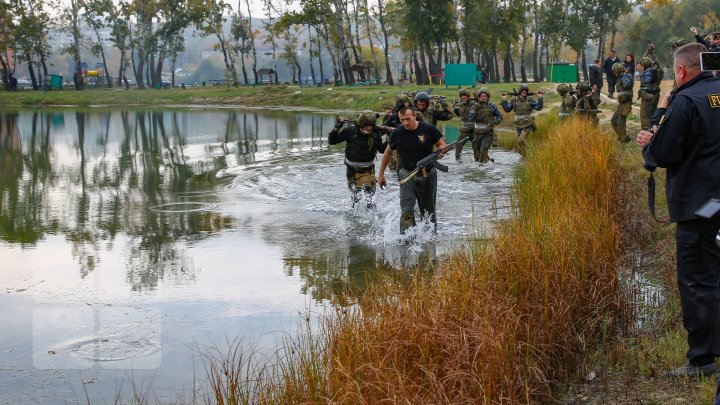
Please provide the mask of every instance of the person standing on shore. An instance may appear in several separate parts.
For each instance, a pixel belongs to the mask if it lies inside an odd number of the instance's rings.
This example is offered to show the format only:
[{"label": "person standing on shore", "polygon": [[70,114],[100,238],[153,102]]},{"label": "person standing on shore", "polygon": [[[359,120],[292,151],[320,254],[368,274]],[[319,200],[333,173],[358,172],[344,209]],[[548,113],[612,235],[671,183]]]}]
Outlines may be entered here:
[{"label": "person standing on shore", "polygon": [[615,50],[610,50],[610,56],[603,62],[603,69],[605,73],[608,84],[608,92],[609,98],[613,99],[614,97],[615,85],[618,78],[612,67],[617,63],[623,63],[616,55]]},{"label": "person standing on shore", "polygon": [[720,228],[720,216],[716,213],[703,214],[697,211],[712,199],[720,198],[720,137],[717,130],[720,126],[720,84],[711,73],[700,70],[700,53],[708,50],[701,44],[693,43],[678,48],[673,57],[675,79],[677,87],[655,132],[641,130],[635,138],[642,149],[645,169],[653,172],[657,166],[667,168],[666,181],[667,204],[671,220],[676,223],[676,252],[677,274],[684,328],[687,332],[687,360],[683,365],[667,372],[669,377],[706,377],[716,373],[715,357],[720,356],[720,251],[716,244],[716,236]]}]

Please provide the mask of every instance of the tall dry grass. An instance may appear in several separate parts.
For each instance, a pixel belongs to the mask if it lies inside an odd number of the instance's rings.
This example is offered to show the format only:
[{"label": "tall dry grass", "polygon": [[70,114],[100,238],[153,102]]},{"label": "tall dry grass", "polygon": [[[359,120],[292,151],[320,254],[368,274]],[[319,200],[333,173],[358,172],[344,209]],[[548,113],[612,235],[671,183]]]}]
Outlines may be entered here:
[{"label": "tall dry grass", "polygon": [[619,242],[618,185],[613,139],[581,121],[568,121],[543,131],[526,155],[527,161],[518,176],[513,195],[516,216],[498,225],[491,239],[476,242],[450,256],[436,272],[396,278],[370,288],[354,310],[341,310],[325,320],[319,330],[305,332],[299,341],[289,343],[276,364],[262,371],[273,384],[266,384],[253,400],[260,403],[407,404],[522,404],[551,402],[554,382],[565,377],[582,351],[603,342],[612,332],[618,313],[616,266]]}]

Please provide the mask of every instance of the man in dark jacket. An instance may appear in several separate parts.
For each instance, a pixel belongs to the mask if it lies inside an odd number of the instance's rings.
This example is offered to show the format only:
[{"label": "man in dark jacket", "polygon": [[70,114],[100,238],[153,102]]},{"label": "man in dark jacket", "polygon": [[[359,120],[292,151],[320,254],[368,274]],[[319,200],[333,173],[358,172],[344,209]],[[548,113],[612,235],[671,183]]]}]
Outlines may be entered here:
[{"label": "man in dark jacket", "polygon": [[720,126],[720,81],[714,80],[712,74],[700,71],[699,54],[707,49],[703,45],[695,43],[680,47],[674,54],[674,71],[677,88],[654,135],[648,131],[639,131],[636,140],[643,150],[646,168],[654,170],[654,166],[667,168],[666,179],[667,203],[671,220],[676,222],[676,251],[677,273],[684,327],[688,333],[687,363],[667,373],[673,377],[685,377],[708,376],[716,372],[715,357],[720,356],[720,252],[715,241],[720,225],[720,217],[716,215],[699,215],[696,211],[712,198],[720,198],[720,134],[717,130]]},{"label": "man in dark jacket", "polygon": [[600,62],[600,59],[595,59],[594,64],[589,66],[589,81],[592,91],[592,98],[596,105],[600,105],[600,93],[603,86],[602,74]]},{"label": "man in dark jacket", "polygon": [[608,92],[609,98],[614,98],[615,85],[617,80],[617,76],[613,71],[613,65],[617,63],[623,63],[616,55],[615,50],[610,50],[610,56],[603,62],[603,69],[606,75],[607,80],[608,84]]},{"label": "man in dark jacket", "polygon": [[695,27],[691,27],[690,30],[695,36],[697,42],[703,45],[711,52],[720,52],[720,32],[714,32],[711,36],[711,42],[709,43],[702,37],[699,34]]}]

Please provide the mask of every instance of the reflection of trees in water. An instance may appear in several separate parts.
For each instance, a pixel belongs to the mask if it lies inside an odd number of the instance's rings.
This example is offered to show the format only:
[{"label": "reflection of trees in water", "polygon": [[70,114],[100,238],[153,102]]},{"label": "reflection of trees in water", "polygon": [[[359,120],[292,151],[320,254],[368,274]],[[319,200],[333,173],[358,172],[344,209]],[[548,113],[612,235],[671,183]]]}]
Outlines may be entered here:
[{"label": "reflection of trees in water", "polygon": [[10,242],[26,244],[33,244],[42,239],[47,232],[53,232],[57,225],[55,221],[45,217],[46,212],[37,209],[38,205],[46,204],[46,190],[53,182],[53,174],[50,159],[51,152],[49,134],[49,126],[42,122],[39,113],[34,113],[32,119],[31,134],[23,150],[23,143],[20,137],[20,129],[18,125],[19,114],[15,112],[0,112],[0,239]]},{"label": "reflection of trees in water", "polygon": [[288,276],[298,276],[303,280],[302,293],[309,294],[316,300],[330,300],[337,305],[348,305],[354,303],[360,297],[367,287],[367,283],[375,279],[380,272],[384,271],[384,267],[376,262],[376,255],[373,249],[360,245],[350,245],[346,252],[338,252],[328,255],[319,255],[315,256],[305,255],[284,258],[284,273]]},{"label": "reflection of trees in water", "polygon": [[[180,132],[176,113],[171,114],[173,132],[167,133],[162,113],[137,113],[133,129],[124,129],[124,133],[131,135],[126,141],[129,146],[126,150],[129,155],[120,158],[133,161],[124,175],[142,184],[143,193],[125,193],[123,204],[127,209],[125,230],[132,240],[127,259],[127,281],[134,290],[154,289],[160,280],[170,277],[177,283],[192,282],[198,269],[190,258],[186,257],[176,242],[188,238],[215,233],[235,226],[233,219],[208,211],[182,211],[182,203],[195,203],[193,195],[182,194],[206,188],[213,178],[204,170],[208,168],[200,164],[192,165],[187,163],[183,147],[188,142]],[[163,212],[147,208],[177,206],[179,212]],[[127,118],[122,125],[130,125]]]},{"label": "reflection of trees in water", "polygon": [[[71,253],[79,264],[81,277],[85,277],[98,266],[103,244],[111,248],[118,233],[125,232],[130,238],[127,262],[127,280],[134,290],[153,289],[162,278],[184,283],[194,280],[197,267],[183,253],[178,241],[200,237],[234,227],[234,218],[207,211],[158,212],[150,208],[169,204],[196,203],[198,198],[190,193],[215,188],[215,173],[220,166],[206,161],[188,163],[184,151],[188,137],[180,131],[176,113],[166,115],[156,112],[130,112],[95,114],[80,111],[75,113],[77,137],[72,145],[76,161],[63,156],[53,161],[51,127],[52,115],[39,112],[32,113],[29,127],[20,128],[19,113],[0,112],[0,239],[11,242],[35,243],[49,233],[63,234],[71,247]],[[113,127],[120,129],[119,142],[110,142]],[[200,195],[204,203],[211,203],[209,195]],[[111,125],[111,119],[120,117],[120,125]]]}]

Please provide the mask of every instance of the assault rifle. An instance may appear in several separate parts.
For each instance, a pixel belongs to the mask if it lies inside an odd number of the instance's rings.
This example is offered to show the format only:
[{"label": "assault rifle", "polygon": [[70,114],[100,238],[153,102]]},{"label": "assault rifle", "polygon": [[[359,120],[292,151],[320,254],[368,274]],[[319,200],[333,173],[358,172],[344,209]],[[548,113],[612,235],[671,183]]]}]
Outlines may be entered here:
[{"label": "assault rifle", "polygon": [[[388,133],[392,132],[395,128],[387,126],[381,125],[377,125],[373,124],[373,129],[378,129],[382,132]],[[348,124],[355,125],[357,122],[357,120],[347,120],[343,119],[340,117],[338,117],[337,121],[342,123],[344,124]]]},{"label": "assault rifle", "polygon": [[455,148],[455,147],[464,145],[470,138],[466,137],[446,145],[443,147],[433,152],[429,155],[417,162],[415,169],[402,179],[398,183],[403,184],[413,178],[419,172],[422,170],[426,170],[434,167],[438,170],[446,172],[450,169],[446,166],[441,164],[437,161],[440,154],[444,154]]},{"label": "assault rifle", "polygon": [[[410,97],[413,101],[418,92],[419,93],[423,90],[416,90],[409,92],[403,91],[402,94],[409,97]],[[424,92],[431,96],[433,89],[432,87],[431,87],[424,91]]]},{"label": "assault rifle", "polygon": [[[502,92],[502,95],[511,95],[515,97],[519,96],[520,95],[519,91],[518,93],[514,87],[512,93],[505,91]],[[527,96],[541,95],[544,93],[540,92],[529,92],[528,91]]]}]

